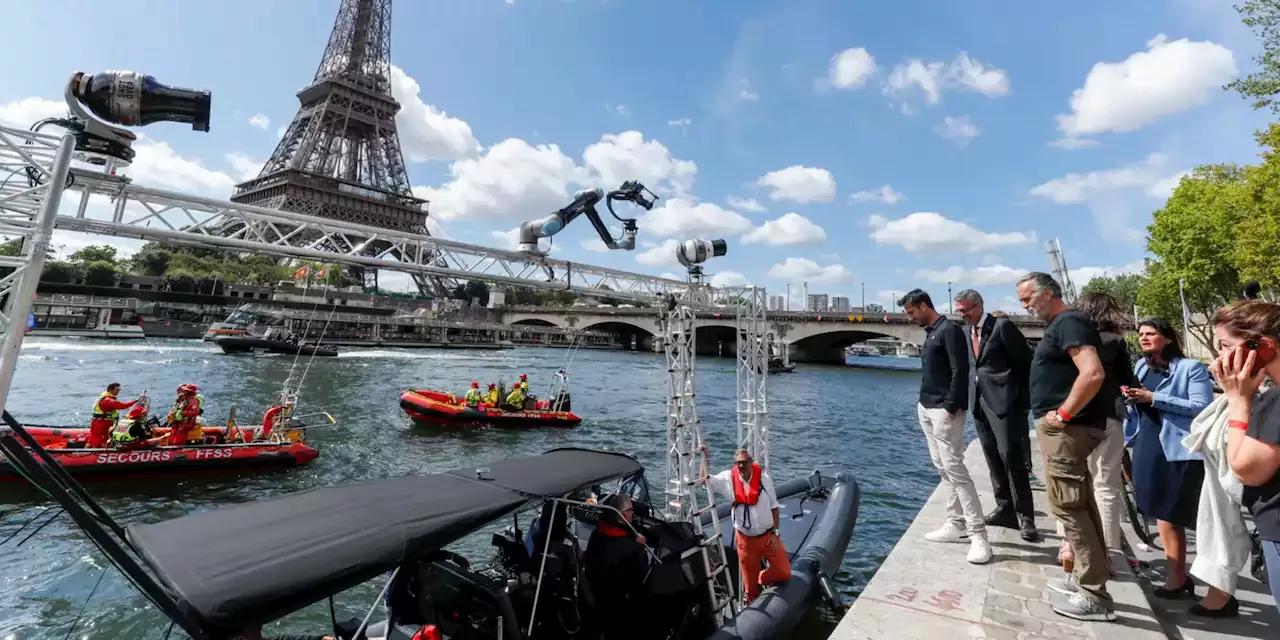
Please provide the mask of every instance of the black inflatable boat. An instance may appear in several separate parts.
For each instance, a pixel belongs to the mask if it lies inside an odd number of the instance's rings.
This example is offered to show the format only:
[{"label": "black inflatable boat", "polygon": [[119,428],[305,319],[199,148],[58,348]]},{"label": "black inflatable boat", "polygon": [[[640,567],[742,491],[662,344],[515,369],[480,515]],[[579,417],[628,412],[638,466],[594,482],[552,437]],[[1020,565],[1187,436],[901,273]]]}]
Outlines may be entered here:
[{"label": "black inflatable boat", "polygon": [[339,353],[332,348],[322,345],[312,345],[304,343],[296,343],[284,340],[268,339],[251,336],[220,336],[212,340],[227,354],[235,354],[259,352],[293,355],[329,357],[336,357]]}]

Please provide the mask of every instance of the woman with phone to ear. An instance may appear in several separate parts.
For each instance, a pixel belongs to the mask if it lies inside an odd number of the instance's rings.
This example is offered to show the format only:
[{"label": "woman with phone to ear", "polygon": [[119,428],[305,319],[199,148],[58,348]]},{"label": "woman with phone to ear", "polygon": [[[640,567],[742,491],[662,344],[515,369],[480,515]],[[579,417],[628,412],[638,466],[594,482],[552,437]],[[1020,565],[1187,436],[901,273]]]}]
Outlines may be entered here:
[{"label": "woman with phone to ear", "polygon": [[1205,473],[1202,453],[1189,451],[1181,441],[1190,434],[1192,422],[1213,400],[1213,387],[1208,366],[1198,361],[1184,356],[1176,330],[1163,318],[1150,318],[1138,323],[1139,346],[1146,356],[1134,365],[1134,373],[1141,387],[1121,386],[1121,392],[1131,405],[1125,431],[1133,443],[1132,466],[1135,501],[1140,513],[1156,519],[1168,569],[1164,586],[1154,590],[1153,595],[1163,599],[1195,598],[1194,584],[1188,573],[1186,528],[1195,528],[1201,490]]},{"label": "woman with phone to ear", "polygon": [[1228,400],[1227,460],[1235,476],[1245,485],[1244,500],[1254,518],[1256,529],[1261,539],[1272,594],[1280,609],[1280,390],[1273,388],[1256,395],[1264,379],[1280,380],[1280,359],[1276,359],[1277,341],[1280,336],[1280,305],[1262,301],[1249,300],[1234,303],[1217,311],[1212,320],[1220,354],[1210,367]]}]

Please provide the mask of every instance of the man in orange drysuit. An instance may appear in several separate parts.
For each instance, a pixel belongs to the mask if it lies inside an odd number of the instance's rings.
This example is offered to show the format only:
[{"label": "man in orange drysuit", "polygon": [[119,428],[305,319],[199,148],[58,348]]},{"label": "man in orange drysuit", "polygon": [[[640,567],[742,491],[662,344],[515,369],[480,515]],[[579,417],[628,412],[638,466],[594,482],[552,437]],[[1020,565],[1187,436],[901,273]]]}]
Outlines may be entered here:
[{"label": "man in orange drysuit", "polygon": [[[779,507],[771,478],[754,462],[748,451],[741,449],[735,453],[734,468],[707,478],[712,491],[733,499],[732,516],[735,532],[735,547],[738,553],[740,574],[746,587],[745,603],[749,604],[760,594],[762,587],[787,581],[791,575],[790,561],[778,533],[779,519]],[[761,570],[761,560],[767,561],[769,568]]]},{"label": "man in orange drysuit", "polygon": [[197,396],[197,389],[195,385],[185,384],[178,387],[178,394],[174,404],[166,419],[170,427],[169,444],[175,446],[186,445],[189,432],[196,426],[196,420],[200,414],[200,406]]},{"label": "man in orange drysuit", "polygon": [[118,395],[121,389],[121,384],[117,382],[111,382],[94,404],[89,436],[86,444],[87,448],[105,448],[109,442],[111,429],[115,426],[119,416],[119,410],[132,407],[138,400],[123,402],[118,400]]}]

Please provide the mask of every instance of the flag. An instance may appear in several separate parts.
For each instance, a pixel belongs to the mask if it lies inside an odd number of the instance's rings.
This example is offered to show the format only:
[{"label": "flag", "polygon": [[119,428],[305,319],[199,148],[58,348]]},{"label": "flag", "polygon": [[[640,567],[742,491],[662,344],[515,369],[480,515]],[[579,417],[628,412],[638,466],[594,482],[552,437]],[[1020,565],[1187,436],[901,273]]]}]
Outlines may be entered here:
[{"label": "flag", "polygon": [[319,279],[324,278],[327,272],[327,266],[323,266],[316,272],[315,277]]},{"label": "flag", "polygon": [[299,269],[292,275],[294,280],[301,279],[307,277],[309,270],[309,266],[304,266]]}]

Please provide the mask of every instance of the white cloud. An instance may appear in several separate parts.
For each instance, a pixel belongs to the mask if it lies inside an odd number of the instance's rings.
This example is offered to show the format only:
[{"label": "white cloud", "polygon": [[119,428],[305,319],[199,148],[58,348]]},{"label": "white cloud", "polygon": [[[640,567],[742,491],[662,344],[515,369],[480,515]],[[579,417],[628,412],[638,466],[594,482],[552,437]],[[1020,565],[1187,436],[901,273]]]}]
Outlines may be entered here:
[{"label": "white cloud", "polygon": [[[676,252],[680,241],[673,239],[668,239],[659,244],[636,254],[636,261],[642,265],[650,267],[661,268],[672,267],[681,268],[676,257]],[[676,276],[676,279],[684,279],[684,276]]]},{"label": "white cloud", "polygon": [[1170,41],[1161,33],[1147,43],[1147,50],[1135,53],[1118,63],[1098,62],[1090,71],[1082,87],[1074,91],[1070,101],[1071,113],[1057,116],[1059,130],[1067,139],[1107,132],[1122,133],[1136,130],[1160,119],[1192,108],[1205,102],[1238,74],[1232,51],[1218,44],[1207,41],[1194,42],[1186,38]]},{"label": "white cloud", "polygon": [[603,135],[599,141],[587,147],[583,153],[585,167],[589,173],[588,179],[607,190],[616,188],[625,181],[638,180],[651,189],[678,196],[689,193],[692,189],[698,168],[694,162],[674,158],[668,148],[657,140],[646,140],[642,132],[631,130],[620,133]]},{"label": "white cloud", "polygon": [[620,116],[625,117],[630,117],[631,113],[629,106],[624,104],[620,104],[611,107],[612,110]]},{"label": "white cloud", "polygon": [[980,134],[979,128],[971,122],[970,116],[966,114],[958,117],[945,116],[941,124],[935,128],[935,132],[943,138],[955,141],[959,147],[965,147]]},{"label": "white cloud", "polygon": [[257,160],[243,153],[237,152],[225,154],[225,159],[232,168],[236,179],[240,181],[246,181],[257,177],[265,161]]},{"label": "white cloud", "polygon": [[[414,187],[415,194],[431,201],[431,213],[442,220],[468,219],[473,220],[524,220],[545,215],[568,204],[572,198],[571,189],[586,187],[616,188],[625,180],[638,180],[660,195],[674,194],[678,198],[692,190],[698,167],[693,162],[674,158],[663,144],[655,140],[647,140],[637,131],[607,134],[584,150],[581,165],[566,155],[555,145],[534,145],[515,137],[490,146],[480,157],[457,160],[450,167],[451,180],[438,187]],[[631,206],[623,204],[620,215]]]},{"label": "white cloud", "polygon": [[729,270],[716,273],[710,278],[710,285],[715,288],[730,287],[742,287],[750,284],[744,274],[734,271]]},{"label": "white cloud", "polygon": [[[505,230],[499,231],[490,231],[490,236],[495,240],[496,248],[500,249],[513,251],[518,250],[519,242],[519,226]],[[546,246],[544,243],[541,248],[546,251]]]},{"label": "white cloud", "polygon": [[846,282],[852,279],[852,274],[843,265],[835,264],[823,266],[807,258],[788,257],[781,263],[774,264],[768,271],[766,275],[771,278],[794,282],[799,281],[806,281],[812,284],[834,284]]},{"label": "white cloud", "polygon": [[277,138],[279,139],[283,138],[283,137],[288,130],[289,125],[281,125],[277,130]]},{"label": "white cloud", "polygon": [[903,194],[893,189],[890,185],[886,184],[878,188],[869,190],[861,190],[850,195],[849,200],[852,203],[878,202],[888,205],[894,205],[907,199]]},{"label": "white cloud", "polygon": [[743,236],[741,241],[745,244],[761,243],[770,246],[788,246],[820,243],[825,241],[827,237],[825,231],[819,226],[800,214],[792,212],[767,222]]},{"label": "white cloud", "polygon": [[1112,266],[1088,266],[1068,269],[1071,279],[1077,288],[1081,288],[1094,278],[1102,276],[1115,276],[1142,273],[1145,269],[1145,260],[1137,260],[1118,267]]},{"label": "white cloud", "polygon": [[915,212],[903,218],[890,220],[880,215],[873,215],[868,218],[868,224],[872,229],[871,238],[879,245],[898,245],[912,252],[961,251],[973,253],[989,251],[1001,247],[1029,245],[1036,241],[1036,234],[1032,232],[991,233],[982,231],[962,222],[951,220],[938,213],[930,212]]},{"label": "white cloud", "polygon": [[528,219],[544,215],[565,206],[569,201],[568,186],[582,180],[581,171],[572,159],[564,155],[556,145],[532,145],[520,139],[510,138],[493,145],[479,158],[458,160],[450,166],[451,181],[438,188],[414,187],[414,194],[431,201],[431,214],[443,220],[463,219]]},{"label": "white cloud", "polygon": [[988,66],[969,57],[967,53],[961,52],[949,63],[940,61],[926,62],[919,59],[909,59],[894,68],[886,81],[885,93],[899,97],[916,89],[922,94],[926,103],[935,104],[939,101],[943,92],[950,89],[978,93],[988,97],[1000,97],[1010,93],[1010,81],[1007,73],[999,68]]},{"label": "white cloud", "polygon": [[251,126],[259,128],[265,131],[269,129],[269,119],[265,114],[258,113],[249,118],[248,122]]},{"label": "white cloud", "polygon": [[48,100],[36,97],[30,97],[0,104],[0,121],[18,128],[26,129],[39,120],[47,118],[64,117],[68,116],[68,109],[65,101],[57,100]]},{"label": "white cloud", "polygon": [[1167,157],[1159,153],[1152,153],[1141,161],[1113,169],[1068,174],[1033,187],[1030,191],[1030,195],[1045,198],[1057,204],[1078,204],[1090,201],[1110,192],[1132,189],[1142,189],[1152,193],[1162,181],[1172,180]]},{"label": "white cloud", "polygon": [[682,134],[687,134],[688,129],[692,124],[692,120],[687,117],[676,119],[668,120],[668,126],[671,127],[680,129]]},{"label": "white cloud", "polygon": [[1167,200],[1178,186],[1183,178],[1190,175],[1191,171],[1182,171],[1166,178],[1160,180],[1147,188],[1146,193],[1150,197]]},{"label": "white cloud", "polygon": [[407,159],[412,161],[472,159],[480,154],[481,146],[475,137],[469,124],[423,102],[419,95],[421,86],[401,69],[393,65],[391,69],[391,85],[393,97],[402,105],[396,116],[396,124],[403,151]]},{"label": "white cloud", "polygon": [[119,172],[130,176],[140,183],[181,192],[193,192],[223,198],[228,197],[236,181],[229,174],[207,168],[199,160],[182,157],[165,142],[143,139],[133,144],[136,154],[133,163]]},{"label": "white cloud", "polygon": [[876,73],[876,62],[864,47],[845,49],[831,58],[828,76],[828,82],[831,87],[847,90],[857,88],[865,84],[867,80]]},{"label": "white cloud", "polygon": [[731,207],[738,210],[750,213],[762,213],[766,211],[766,207],[754,198],[745,198],[731,195],[726,198],[726,203]]},{"label": "white cloud", "polygon": [[736,95],[739,100],[746,101],[757,101],[760,96],[758,92],[754,91],[751,87],[749,80],[743,78],[739,84],[739,88]]},{"label": "white cloud", "polygon": [[637,223],[643,233],[649,233],[661,237],[672,237],[682,240],[705,236],[718,238],[724,236],[745,233],[753,227],[752,223],[740,214],[723,208],[713,203],[699,202],[684,198],[673,198],[664,202],[640,218]]},{"label": "white cloud", "polygon": [[1028,270],[1018,269],[999,264],[969,268],[958,266],[953,266],[939,270],[920,269],[914,272],[915,278],[935,283],[953,283],[959,287],[976,287],[1009,284],[1014,284],[1021,276],[1026,274]]},{"label": "white cloud", "polygon": [[772,189],[769,198],[775,201],[787,200],[801,203],[828,202],[834,199],[836,191],[836,183],[831,173],[827,169],[796,165],[764,174],[755,184]]}]

